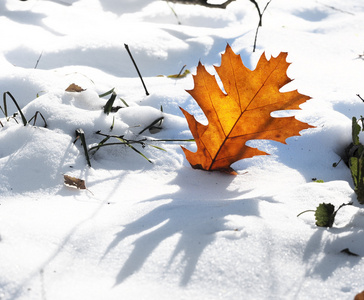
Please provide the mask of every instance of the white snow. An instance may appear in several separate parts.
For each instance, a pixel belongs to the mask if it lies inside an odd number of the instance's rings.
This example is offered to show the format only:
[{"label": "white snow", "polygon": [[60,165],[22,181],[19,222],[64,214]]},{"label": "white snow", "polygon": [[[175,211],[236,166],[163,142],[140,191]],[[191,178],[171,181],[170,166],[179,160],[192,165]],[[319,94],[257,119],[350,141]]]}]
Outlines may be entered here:
[{"label": "white snow", "polygon": [[[350,172],[344,163],[332,168],[351,139],[351,117],[364,115],[364,105],[356,94],[364,95],[364,61],[358,56],[364,52],[364,4],[359,0],[308,0],[302,1],[272,0],[263,16],[263,25],[259,30],[256,53],[252,51],[258,18],[257,10],[249,0],[236,0],[224,10],[170,3],[156,0],[2,0],[0,6],[0,93],[9,91],[15,98],[28,120],[38,111],[45,117],[47,129],[38,113],[36,125],[23,126],[20,116],[7,120],[0,110],[0,203],[0,299],[87,300],[101,299],[350,299],[363,290],[364,213],[356,198]],[[296,118],[317,127],[302,132],[300,137],[289,138],[286,145],[271,141],[250,141],[249,144],[271,154],[240,161],[232,165],[239,175],[235,176],[192,169],[186,160],[180,145],[193,151],[196,147],[192,142],[146,142],[166,150],[135,145],[153,164],[127,146],[119,145],[100,148],[91,158],[91,169],[88,165],[79,139],[74,143],[76,129],[83,129],[89,147],[97,145],[103,138],[97,131],[130,139],[188,139],[192,137],[180,108],[184,108],[204,123],[206,119],[196,102],[186,91],[193,88],[192,74],[178,80],[165,77],[179,72],[184,65],[195,75],[199,60],[213,75],[228,42],[241,57],[245,65],[253,70],[262,52],[269,58],[288,51],[288,76],[294,80],[282,89],[298,91],[311,97],[295,114]],[[302,211],[315,208],[323,202],[337,206],[351,201],[355,203],[338,211],[333,228],[317,228],[312,211],[296,217]],[[98,97],[113,88],[117,94],[115,106],[124,106],[117,113],[104,114],[103,107],[110,96]],[[63,174],[85,179],[88,190],[77,190],[63,185]],[[128,44],[151,95],[146,94],[124,44]],[[163,115],[162,130],[157,133],[139,132]],[[64,92],[72,82],[87,90],[80,93]],[[7,108],[10,117],[18,110],[7,95]],[[360,256],[355,257],[340,252],[346,248]],[[264,7],[268,1],[258,0],[260,7]],[[324,183],[313,182],[312,178],[321,179]]]}]

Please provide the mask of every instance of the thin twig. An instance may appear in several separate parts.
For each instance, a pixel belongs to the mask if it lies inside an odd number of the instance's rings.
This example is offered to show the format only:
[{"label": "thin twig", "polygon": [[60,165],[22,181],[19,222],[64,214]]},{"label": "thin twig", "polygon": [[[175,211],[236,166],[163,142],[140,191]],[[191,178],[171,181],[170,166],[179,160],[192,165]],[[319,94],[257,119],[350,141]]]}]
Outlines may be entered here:
[{"label": "thin twig", "polygon": [[143,86],[145,90],[147,97],[149,94],[149,93],[146,87],[140,72],[132,55],[129,49],[129,46],[126,44],[124,44],[125,47],[133,63],[140,78]]},{"label": "thin twig", "polygon": [[42,51],[35,65],[34,69],[36,69],[41,58],[43,54],[43,51]]},{"label": "thin twig", "polygon": [[177,78],[181,76],[182,72],[186,66],[185,64],[181,69],[177,76]]},{"label": "thin twig", "polygon": [[263,26],[262,25],[262,21],[263,15],[266,10],[268,6],[272,0],[269,0],[264,8],[262,12],[261,12],[257,2],[254,0],[250,0],[255,6],[257,10],[259,17],[259,22],[256,30],[255,37],[254,41],[253,52],[255,52],[257,39],[258,35],[259,27]]},{"label": "thin twig", "polygon": [[102,133],[99,129],[99,131],[96,131],[95,134],[103,136],[109,138],[116,138],[120,140],[120,139],[126,142],[126,143],[130,143],[145,144],[144,142],[193,142],[196,140],[192,139],[149,139],[145,138],[138,140],[129,140],[125,138],[124,137],[123,135],[117,136],[119,135],[111,135]]},{"label": "thin twig", "polygon": [[338,11],[342,13],[345,13],[351,15],[355,15],[354,13],[340,9],[333,6],[327,5],[319,2],[319,1],[315,1],[318,3],[324,6],[334,10]]},{"label": "thin twig", "polygon": [[151,140],[147,140],[149,141],[154,142],[195,142],[195,139],[155,139]]},{"label": "thin twig", "polygon": [[167,1],[167,4],[171,10],[175,17],[178,23],[178,25],[181,25],[181,23],[177,14],[171,5],[170,6],[169,0],[165,0]]},{"label": "thin twig", "polygon": [[262,12],[261,17],[262,18],[264,13],[266,10],[268,6],[272,0],[268,1],[265,7]]},{"label": "thin twig", "polygon": [[257,10],[259,17],[259,22],[258,26],[262,26],[262,15],[260,11],[260,9],[256,1],[254,0],[250,0],[250,2],[252,2],[255,6]]}]

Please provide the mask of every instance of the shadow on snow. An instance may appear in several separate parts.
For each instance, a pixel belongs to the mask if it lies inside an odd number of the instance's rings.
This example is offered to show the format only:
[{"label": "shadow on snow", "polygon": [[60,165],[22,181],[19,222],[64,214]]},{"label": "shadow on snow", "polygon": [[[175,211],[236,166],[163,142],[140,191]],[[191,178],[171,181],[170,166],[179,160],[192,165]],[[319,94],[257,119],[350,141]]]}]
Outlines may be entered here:
[{"label": "shadow on snow", "polygon": [[[119,232],[104,254],[103,259],[125,239],[132,236],[142,234],[142,232],[147,231],[144,235],[138,237],[134,243],[134,248],[122,267],[116,278],[116,285],[120,284],[133,274],[141,269],[149,257],[163,241],[177,234],[181,234],[174,250],[165,266],[168,270],[179,256],[183,258],[184,268],[180,283],[183,287],[188,284],[197,266],[199,259],[204,251],[216,238],[216,233],[228,230],[225,218],[230,215],[249,216],[259,216],[258,203],[263,198],[249,198],[245,199],[241,197],[245,193],[240,191],[228,191],[227,189],[233,177],[222,174],[210,173],[198,174],[197,176],[187,177],[191,173],[182,171],[171,183],[179,186],[180,190],[171,196],[171,201],[156,208],[140,218],[124,226],[123,230]],[[161,197],[146,200],[147,202],[161,200]],[[274,201],[268,197],[265,201]],[[196,189],[197,185],[201,189]]]}]

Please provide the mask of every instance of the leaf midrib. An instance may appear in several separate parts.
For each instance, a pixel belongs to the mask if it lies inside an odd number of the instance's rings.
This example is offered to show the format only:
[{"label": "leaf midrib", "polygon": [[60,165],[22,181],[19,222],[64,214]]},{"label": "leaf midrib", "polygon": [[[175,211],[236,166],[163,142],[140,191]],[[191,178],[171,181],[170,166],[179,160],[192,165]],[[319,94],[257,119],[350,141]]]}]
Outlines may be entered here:
[{"label": "leaf midrib", "polygon": [[[280,58],[273,70],[270,72],[261,86],[252,98],[248,105],[245,108],[241,113],[225,138],[223,142],[220,146],[219,149],[216,154],[212,159],[212,161],[209,168],[209,172],[211,170],[221,150],[224,146],[224,145],[229,138],[231,133],[234,129],[236,125],[239,121],[242,116],[248,109],[251,104],[260,92],[265,85],[265,84],[272,74],[277,68],[278,66],[281,62],[282,58]],[[237,83],[236,85],[237,79],[233,73],[234,77],[235,87],[238,92]],[[238,93],[239,97],[239,99],[238,97],[240,107],[241,107],[240,103],[240,93]],[[232,65],[230,55],[229,57],[229,61],[231,65]],[[218,119],[221,127],[222,129],[221,123],[219,118]],[[210,101],[213,103],[211,100],[210,94],[209,93]],[[216,110],[214,106],[213,105],[215,112],[216,114]],[[232,67],[233,72],[235,69]],[[265,131],[260,131],[263,132]]]}]

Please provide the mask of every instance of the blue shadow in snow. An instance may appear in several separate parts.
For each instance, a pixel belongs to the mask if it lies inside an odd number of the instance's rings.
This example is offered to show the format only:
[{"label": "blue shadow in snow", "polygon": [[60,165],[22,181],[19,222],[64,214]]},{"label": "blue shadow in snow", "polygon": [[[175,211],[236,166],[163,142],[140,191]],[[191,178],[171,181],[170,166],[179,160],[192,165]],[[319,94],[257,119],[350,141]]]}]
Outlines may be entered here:
[{"label": "blue shadow in snow", "polygon": [[314,22],[319,22],[328,17],[329,15],[330,14],[326,11],[324,11],[316,8],[314,9],[308,9],[301,11],[297,11],[294,15],[307,21]]},{"label": "blue shadow in snow", "polygon": [[[336,228],[334,227],[329,229],[323,228],[317,228],[317,231],[313,234],[308,242],[304,253],[303,260],[308,267],[306,272],[307,276],[318,275],[324,280],[327,280],[337,270],[344,267],[351,268],[358,264],[364,255],[363,247],[364,245],[364,232],[361,226],[355,226],[355,224],[363,224],[362,219],[363,215],[359,212],[353,218],[350,224],[342,228]],[[357,255],[348,254],[342,251],[346,249]],[[324,232],[329,230],[329,236],[324,237]],[[323,251],[324,256],[320,255]]]},{"label": "blue shadow in snow", "polygon": [[[232,191],[226,190],[234,176],[191,170],[183,170],[171,183],[181,187],[178,192],[161,197],[148,199],[147,202],[173,198],[170,202],[161,205],[135,221],[125,225],[123,230],[117,234],[115,238],[106,251],[104,257],[121,242],[126,238],[149,231],[134,242],[134,248],[118,274],[114,285],[120,284],[133,274],[141,269],[148,258],[162,242],[176,234],[180,235],[179,240],[166,266],[168,268],[181,256],[184,269],[180,282],[182,286],[187,285],[194,272],[199,259],[205,248],[214,241],[218,232],[232,230],[226,227],[226,216],[232,215],[245,216],[259,216],[258,200],[274,201],[271,197],[243,198],[244,192],[240,190]],[[191,176],[191,172],[201,172],[200,174]]]},{"label": "blue shadow in snow", "polygon": [[63,35],[62,34],[54,30],[43,22],[43,19],[47,17],[47,15],[40,13],[33,12],[29,10],[25,11],[20,10],[16,11],[11,11],[6,8],[5,4],[2,0],[0,3],[0,15],[5,17],[15,22],[19,23],[23,25],[28,25],[37,26],[42,28],[55,35],[59,36]]}]

